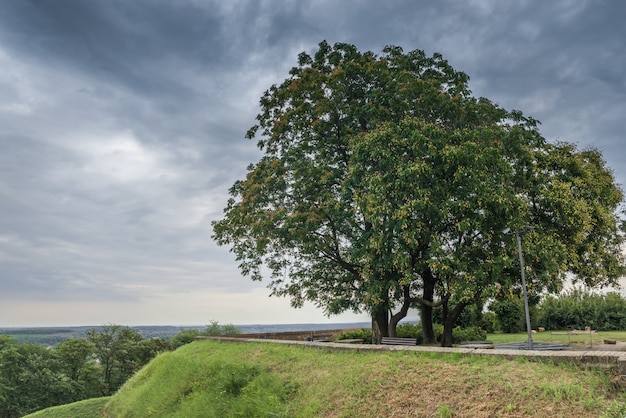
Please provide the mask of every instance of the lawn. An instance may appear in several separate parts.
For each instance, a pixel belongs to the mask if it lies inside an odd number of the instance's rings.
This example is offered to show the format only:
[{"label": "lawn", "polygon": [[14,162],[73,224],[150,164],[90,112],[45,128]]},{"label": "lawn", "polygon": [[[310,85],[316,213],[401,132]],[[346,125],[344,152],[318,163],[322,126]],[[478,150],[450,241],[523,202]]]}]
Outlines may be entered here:
[{"label": "lawn", "polygon": [[[626,331],[599,331],[595,333],[573,334],[560,331],[548,331],[533,333],[532,336],[533,341],[540,342],[568,344],[576,348],[597,346],[603,343],[605,339],[626,342]],[[501,344],[527,341],[528,335],[525,331],[524,333],[508,334],[499,333],[493,334],[488,334],[487,339],[495,344]]]}]

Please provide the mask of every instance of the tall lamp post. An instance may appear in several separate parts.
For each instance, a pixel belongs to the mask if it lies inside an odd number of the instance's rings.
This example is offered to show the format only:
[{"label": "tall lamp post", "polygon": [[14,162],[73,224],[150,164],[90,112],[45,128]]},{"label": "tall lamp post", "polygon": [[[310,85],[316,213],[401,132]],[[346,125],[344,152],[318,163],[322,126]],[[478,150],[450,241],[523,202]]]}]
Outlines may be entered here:
[{"label": "tall lamp post", "polygon": [[519,259],[521,274],[522,288],[524,301],[525,313],[526,324],[528,336],[528,349],[533,350],[532,332],[530,320],[529,307],[527,289],[525,275],[525,270],[523,261],[521,240],[521,236],[535,229],[535,227],[531,226],[525,226],[521,231],[513,232],[508,228],[503,231],[504,234],[509,235],[515,235],[517,240]]}]

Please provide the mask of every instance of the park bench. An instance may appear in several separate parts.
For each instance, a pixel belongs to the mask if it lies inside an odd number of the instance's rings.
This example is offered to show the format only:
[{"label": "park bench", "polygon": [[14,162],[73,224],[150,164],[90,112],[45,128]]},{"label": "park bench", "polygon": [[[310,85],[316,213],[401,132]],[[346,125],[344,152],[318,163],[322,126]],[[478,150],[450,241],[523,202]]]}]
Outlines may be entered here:
[{"label": "park bench", "polygon": [[313,332],[309,333],[311,335],[304,338],[305,341],[314,342],[328,342],[332,341],[333,334],[321,334]]},{"label": "park bench", "polygon": [[381,342],[382,345],[397,345],[412,346],[416,346],[417,344],[417,339],[415,338],[404,338],[386,337],[382,337]]}]

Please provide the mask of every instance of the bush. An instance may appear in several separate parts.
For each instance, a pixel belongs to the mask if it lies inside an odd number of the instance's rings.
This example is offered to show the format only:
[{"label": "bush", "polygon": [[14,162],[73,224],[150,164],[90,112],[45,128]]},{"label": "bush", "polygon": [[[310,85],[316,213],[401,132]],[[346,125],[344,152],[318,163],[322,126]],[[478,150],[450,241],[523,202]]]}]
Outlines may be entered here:
[{"label": "bush", "polygon": [[401,338],[417,338],[417,343],[420,344],[422,343],[422,335],[421,324],[402,323],[397,325],[396,330],[397,336]]},{"label": "bush", "polygon": [[481,320],[479,326],[483,330],[488,334],[494,333],[497,328],[497,317],[495,313],[490,311],[487,311],[482,314]]},{"label": "bush", "polygon": [[[453,343],[457,344],[463,341],[481,341],[486,339],[487,333],[482,329],[478,327],[471,327],[465,328],[458,326],[453,329]],[[423,344],[423,340],[421,324],[402,323],[398,325],[396,329],[397,337],[402,338],[416,338],[418,346]],[[337,340],[354,339],[363,339],[365,344],[371,344],[372,338],[372,333],[371,329],[364,328],[362,329],[343,332],[337,337]],[[443,334],[443,325],[434,323],[433,330],[436,341],[440,341]]]},{"label": "bush", "polygon": [[206,326],[204,330],[190,329],[186,329],[181,331],[170,339],[170,342],[172,349],[176,349],[183,345],[193,342],[197,336],[215,336],[239,334],[242,332],[238,328],[231,324],[221,325],[216,321],[212,320],[209,325]]},{"label": "bush", "polygon": [[196,329],[186,329],[181,331],[175,335],[171,337],[170,342],[172,349],[176,349],[180,347],[189,343],[193,342],[196,337],[201,335],[201,331]]},{"label": "bush", "polygon": [[361,328],[363,329],[341,332],[337,338],[337,340],[356,339],[363,339],[365,344],[372,344],[372,330],[367,328]]},{"label": "bush", "polygon": [[221,325],[217,322],[219,321],[212,320],[208,326],[202,331],[201,335],[210,336],[219,336],[228,335],[239,334],[242,332],[238,328],[231,324]]},{"label": "bush", "polygon": [[497,328],[505,333],[517,333],[525,330],[525,315],[523,303],[518,297],[517,299],[511,299],[495,300],[489,305],[489,309],[494,312],[497,318]]},{"label": "bush", "polygon": [[478,327],[466,327],[468,328],[455,327],[453,330],[453,343],[457,344],[463,341],[482,341],[486,340],[487,334],[484,330]]},{"label": "bush", "polygon": [[548,295],[539,306],[537,324],[548,329],[563,329],[567,328],[582,329],[588,326],[595,329],[606,331],[622,330],[626,329],[626,300],[616,293],[609,293],[604,295],[585,292],[580,289],[575,289],[556,297]]}]

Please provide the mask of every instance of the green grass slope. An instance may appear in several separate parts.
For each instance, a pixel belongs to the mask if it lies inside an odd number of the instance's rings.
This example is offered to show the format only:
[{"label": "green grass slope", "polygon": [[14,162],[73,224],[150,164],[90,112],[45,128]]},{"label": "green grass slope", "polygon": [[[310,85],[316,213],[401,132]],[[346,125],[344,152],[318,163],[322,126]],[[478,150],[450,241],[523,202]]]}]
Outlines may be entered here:
[{"label": "green grass slope", "polygon": [[596,369],[581,369],[573,366],[535,363],[522,360],[507,360],[495,357],[469,357],[412,352],[384,352],[330,351],[267,343],[231,343],[206,340],[192,343],[172,352],[161,354],[132,378],[93,415],[51,415],[54,407],[32,417],[186,417],[407,417],[508,417],[529,416],[552,417],[577,417],[620,416],[626,396],[612,374]]},{"label": "green grass slope", "polygon": [[29,418],[90,418],[101,417],[105,404],[109,401],[110,397],[104,397],[85,400],[66,405],[52,407],[26,416]]}]

